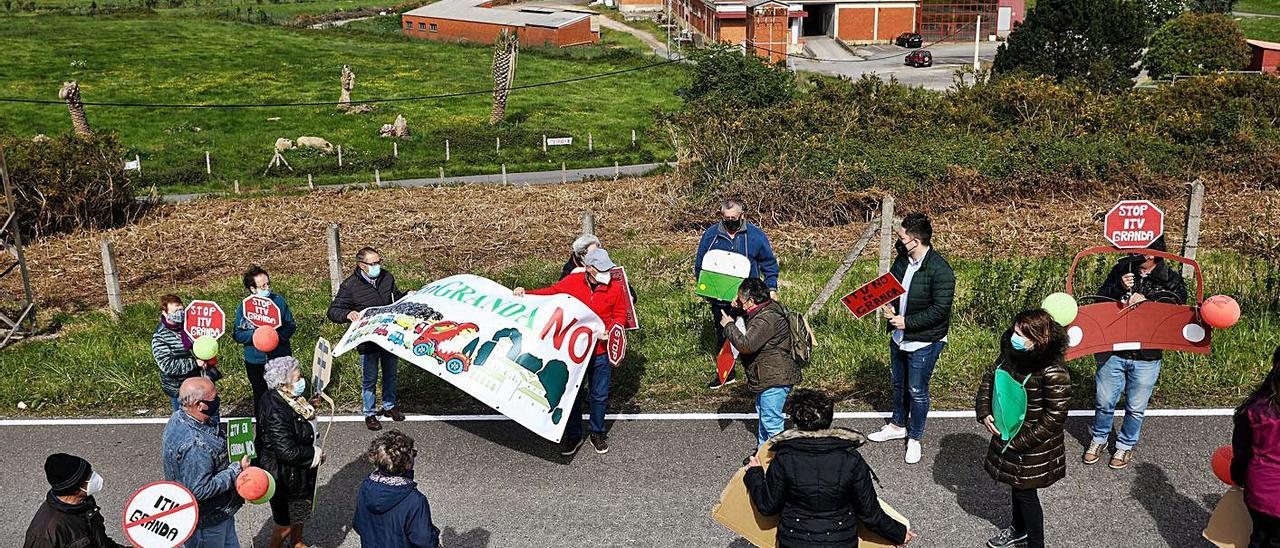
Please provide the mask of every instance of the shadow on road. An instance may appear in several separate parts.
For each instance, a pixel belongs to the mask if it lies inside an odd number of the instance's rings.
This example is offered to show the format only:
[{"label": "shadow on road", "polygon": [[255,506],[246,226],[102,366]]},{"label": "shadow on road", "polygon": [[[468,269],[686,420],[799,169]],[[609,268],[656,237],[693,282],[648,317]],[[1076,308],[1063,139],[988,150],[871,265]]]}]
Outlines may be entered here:
[{"label": "shadow on road", "polygon": [[1135,465],[1136,477],[1129,494],[1140,503],[1156,524],[1158,532],[1168,546],[1192,546],[1203,545],[1200,529],[1209,521],[1210,514],[1201,503],[1178,492],[1162,468],[1153,464],[1144,462]]},{"label": "shadow on road", "polygon": [[726,548],[754,548],[754,545],[750,542],[743,538],[738,538],[730,543]]},{"label": "shadow on road", "polygon": [[1093,421],[1093,416],[1088,417],[1073,417],[1068,419],[1065,424],[1064,429],[1067,433],[1079,443],[1081,447],[1087,448],[1092,440],[1091,428]]},{"label": "shadow on road", "polygon": [[486,548],[489,546],[491,534],[488,530],[481,528],[474,528],[464,533],[459,534],[453,527],[444,527],[441,533],[441,545],[451,548]]},{"label": "shadow on road", "polygon": [[1008,489],[990,478],[983,468],[983,460],[990,441],[976,433],[949,434],[942,438],[938,455],[933,466],[933,481],[955,495],[958,506],[969,515],[985,520],[998,528],[1006,526],[1010,517],[1005,514],[1006,505],[992,504],[992,501],[1000,501],[1009,498]]},{"label": "shadow on road", "polygon": [[[372,470],[372,466],[362,460],[357,460],[346,465],[330,478],[327,483],[320,485],[317,491],[318,500],[315,512],[304,528],[304,542],[314,542],[322,546],[339,546],[351,533],[351,522],[355,512],[355,506],[360,485]],[[268,519],[255,537],[255,546],[266,546],[275,527],[275,521]]]},{"label": "shadow on road", "polygon": [[573,459],[560,456],[557,445],[512,422],[506,421],[451,421],[446,423],[453,427],[515,451],[539,458],[552,463],[561,464],[568,464]]}]

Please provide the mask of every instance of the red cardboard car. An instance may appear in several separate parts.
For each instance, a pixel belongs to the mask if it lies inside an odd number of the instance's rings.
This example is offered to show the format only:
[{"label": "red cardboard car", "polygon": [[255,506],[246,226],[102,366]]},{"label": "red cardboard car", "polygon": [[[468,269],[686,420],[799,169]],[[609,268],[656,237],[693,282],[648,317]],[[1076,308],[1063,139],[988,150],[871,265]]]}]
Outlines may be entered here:
[{"label": "red cardboard car", "polygon": [[478,332],[478,326],[473,323],[465,323],[461,324],[451,321],[440,321],[423,330],[412,346],[414,354],[420,356],[430,355],[443,364],[450,373],[457,374],[467,370],[471,360],[469,356],[464,353],[442,352],[438,350],[440,344],[462,334]]},{"label": "red cardboard car", "polygon": [[1103,296],[1089,295],[1077,298],[1079,305],[1077,318],[1068,326],[1069,348],[1066,356],[1068,360],[1102,352],[1147,349],[1161,349],[1206,354],[1210,352],[1212,328],[1200,318],[1199,308],[1204,299],[1202,271],[1196,261],[1166,252],[1149,249],[1135,250],[1123,250],[1108,246],[1100,246],[1083,250],[1074,259],[1067,279],[1066,292],[1072,295],[1075,270],[1082,257],[1105,253],[1126,254],[1137,252],[1191,265],[1196,273],[1195,306],[1148,300],[1130,306]]}]

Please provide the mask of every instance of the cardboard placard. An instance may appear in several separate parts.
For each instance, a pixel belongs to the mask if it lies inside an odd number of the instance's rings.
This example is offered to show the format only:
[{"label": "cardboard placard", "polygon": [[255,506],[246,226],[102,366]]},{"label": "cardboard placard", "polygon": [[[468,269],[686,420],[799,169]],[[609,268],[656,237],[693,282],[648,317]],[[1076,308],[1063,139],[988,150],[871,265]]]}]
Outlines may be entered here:
[{"label": "cardboard placard", "polygon": [[1251,533],[1253,528],[1252,519],[1244,502],[1243,491],[1233,487],[1224,494],[1211,516],[1207,526],[1202,533],[1204,538],[1220,548],[1244,548],[1249,545]]},{"label": "cardboard placard", "polygon": [[221,337],[225,332],[225,314],[217,302],[201,300],[192,300],[186,308],[183,328],[185,333],[193,340],[206,335],[211,336],[216,339]]},{"label": "cardboard placard", "polygon": [[608,333],[607,348],[608,358],[611,366],[618,367],[622,362],[625,356],[627,343],[625,329],[620,325],[614,325]]},{"label": "cardboard placard", "polygon": [[331,379],[333,357],[332,356],[332,346],[324,337],[318,339],[314,349],[312,375],[312,380],[311,384],[313,396],[320,396],[327,388]]},{"label": "cardboard placard", "polygon": [[265,327],[278,328],[282,323],[282,314],[280,309],[273,300],[255,295],[251,295],[242,300],[243,317],[256,327]]},{"label": "cardboard placard", "polygon": [[[736,472],[722,492],[719,503],[712,509],[711,516],[719,523],[760,548],[777,548],[777,534],[778,516],[766,516],[759,513],[750,499],[744,480],[747,468],[743,467]],[[858,530],[859,543],[857,548],[894,548],[896,545],[869,531],[860,524]],[[910,522],[881,499],[878,499],[883,510],[893,519],[905,525],[910,531]],[[771,444],[767,443],[757,451],[757,457],[766,469],[773,453],[768,449]]]},{"label": "cardboard placard", "polygon": [[248,455],[250,459],[256,459],[254,418],[245,417],[228,419],[227,433],[228,455],[230,462],[239,462],[243,456]]},{"label": "cardboard placard", "polygon": [[122,524],[128,539],[133,545],[143,548],[171,548],[183,544],[194,532],[199,521],[199,509],[193,493],[182,485],[172,481],[157,481],[145,485],[130,496],[124,510]]},{"label": "cardboard placard", "polygon": [[627,292],[627,296],[625,304],[627,311],[625,330],[634,330],[639,329],[638,316],[635,307],[635,300],[634,296],[631,292],[631,287],[624,268],[620,266],[610,271],[612,280],[611,283],[622,283]]},{"label": "cardboard placard", "polygon": [[874,312],[879,308],[906,293],[905,289],[897,279],[889,272],[856,289],[840,300],[857,318],[862,318],[869,314]]}]

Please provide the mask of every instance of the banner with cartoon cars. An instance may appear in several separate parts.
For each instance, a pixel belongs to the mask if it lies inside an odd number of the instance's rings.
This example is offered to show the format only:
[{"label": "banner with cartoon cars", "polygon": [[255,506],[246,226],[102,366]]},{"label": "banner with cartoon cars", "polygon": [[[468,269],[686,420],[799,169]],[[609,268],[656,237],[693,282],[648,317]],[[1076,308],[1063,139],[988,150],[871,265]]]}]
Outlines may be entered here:
[{"label": "banner with cartoon cars", "polygon": [[511,290],[486,278],[465,274],[434,281],[388,306],[367,308],[334,348],[335,357],[369,341],[438,376],[548,440],[560,442],[574,400],[595,347],[595,333],[605,331],[603,321],[582,302],[568,295],[514,297]]}]

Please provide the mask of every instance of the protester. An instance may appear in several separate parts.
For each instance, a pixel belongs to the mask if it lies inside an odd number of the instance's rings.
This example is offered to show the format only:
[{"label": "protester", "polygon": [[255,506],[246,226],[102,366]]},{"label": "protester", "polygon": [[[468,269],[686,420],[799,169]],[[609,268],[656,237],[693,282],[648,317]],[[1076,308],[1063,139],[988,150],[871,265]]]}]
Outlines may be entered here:
[{"label": "protester", "polygon": [[306,547],[302,540],[304,526],[311,516],[318,466],[325,461],[325,455],[321,449],[315,446],[317,418],[315,407],[303,397],[307,381],[302,377],[298,360],[290,355],[271,359],[265,366],[264,382],[272,388],[258,404],[256,447],[260,466],[276,479],[276,491],[270,503],[273,520],[277,526],[273,532],[270,541],[271,548],[281,548],[287,538],[294,547]]},{"label": "protester", "polygon": [[247,454],[237,463],[229,462],[226,437],[219,431],[217,418],[221,401],[216,386],[208,378],[196,377],[184,380],[180,387],[180,409],[171,416],[163,432],[163,474],[165,480],[177,482],[191,491],[197,501],[199,520],[196,530],[184,545],[188,548],[240,548],[233,517],[244,503],[235,490],[235,479],[250,463]]},{"label": "protester", "polygon": [[[342,282],[334,299],[328,309],[327,315],[331,322],[341,324],[350,323],[360,319],[362,310],[371,307],[388,305],[405,295],[397,287],[393,274],[383,268],[380,253],[374,248],[364,247],[356,254],[357,270]],[[376,431],[382,428],[378,419],[377,390],[379,370],[382,376],[382,400],[381,413],[397,422],[405,420],[405,416],[396,406],[398,357],[370,341],[357,346],[357,350],[361,357],[362,373],[362,394],[363,412],[367,429]]]},{"label": "protester", "polygon": [[1244,490],[1244,500],[1252,520],[1253,527],[1249,548],[1272,548],[1280,546],[1280,346],[1273,353],[1271,370],[1262,383],[1235,411],[1232,444],[1233,456],[1230,471],[1233,482]]},{"label": "protester", "polygon": [[882,311],[892,335],[889,347],[891,369],[893,409],[890,423],[867,437],[875,443],[907,438],[905,462],[915,464],[921,459],[923,434],[930,405],[929,383],[940,355],[946,346],[955,288],[955,276],[949,264],[932,246],[933,231],[930,219],[925,214],[913,213],[904,218],[897,229],[897,256],[890,270],[906,291],[896,302],[885,305]]},{"label": "protester", "polygon": [[871,470],[856,449],[867,441],[860,432],[831,427],[834,408],[832,400],[820,392],[808,389],[798,389],[787,400],[787,409],[796,427],[774,436],[770,448],[775,456],[766,472],[752,455],[744,480],[751,500],[762,515],[782,515],[777,532],[777,545],[792,548],[858,546],[858,524],[896,545],[906,545],[917,535],[886,514],[879,503]]},{"label": "protester", "polygon": [[564,278],[578,269],[586,268],[583,262],[586,253],[594,249],[601,247],[601,242],[597,236],[590,234],[583,234],[574,240],[572,244],[570,257],[562,268],[560,279]]},{"label": "protester", "polygon": [[721,312],[720,324],[724,335],[739,352],[749,391],[755,394],[755,404],[758,416],[757,440],[759,445],[784,430],[783,407],[793,386],[801,381],[801,371],[791,354],[792,334],[784,306],[771,298],[771,293],[765,282],[757,278],[747,278],[741,283],[735,305],[740,308],[745,318],[745,331],[737,326],[727,312]]},{"label": "protester", "polygon": [[45,476],[51,487],[29,525],[25,535],[24,548],[124,548],[129,545],[117,543],[106,534],[105,522],[94,496],[103,489],[103,479],[85,459],[64,453],[58,453],[48,456],[44,464]]},{"label": "protester", "polygon": [[[1015,318],[1013,327],[1002,335],[1000,354],[993,367],[983,376],[976,398],[976,414],[992,435],[985,462],[985,469],[992,478],[1012,487],[1012,524],[986,543],[989,548],[1041,548],[1045,547],[1043,514],[1037,490],[1049,487],[1065,476],[1066,470],[1063,431],[1071,395],[1070,377],[1064,361],[1069,339],[1064,329],[1043,309],[1020,312]],[[1004,441],[995,423],[993,399],[1001,396],[995,390],[997,369],[1006,372],[1026,393],[1026,409],[1023,423],[1010,440]]]},{"label": "protester", "polygon": [[[704,256],[710,250],[724,250],[746,256],[750,263],[750,277],[763,279],[770,291],[770,299],[777,300],[779,265],[767,236],[759,227],[745,221],[745,205],[740,199],[732,198],[723,201],[720,208],[722,220],[706,229],[700,239],[697,249],[694,264],[695,281],[701,273]],[[712,323],[718,323],[724,313],[733,313],[730,303],[710,298],[705,298],[711,309]],[[736,381],[736,372],[731,368],[723,380],[717,373],[709,383],[707,388],[716,389]],[[725,340],[722,330],[717,329],[715,351],[720,352]]]},{"label": "protester", "polygon": [[264,368],[269,359],[293,355],[290,341],[297,328],[293,315],[285,298],[271,290],[270,277],[267,271],[256,265],[252,265],[243,273],[243,283],[246,290],[252,295],[271,300],[279,308],[281,324],[276,328],[278,343],[274,350],[264,353],[255,347],[253,337],[257,327],[246,317],[243,302],[236,308],[233,337],[235,341],[244,346],[243,354],[247,375],[252,388],[253,395],[254,415],[258,414],[258,405],[268,388],[263,378]]},{"label": "protester", "polygon": [[[1138,349],[1094,354],[1097,365],[1095,392],[1095,417],[1091,430],[1092,440],[1082,457],[1084,464],[1095,464],[1107,446],[1114,424],[1114,414],[1121,395],[1125,397],[1125,415],[1115,441],[1115,449],[1108,466],[1113,469],[1124,469],[1133,459],[1133,449],[1138,443],[1145,412],[1158,379],[1164,351],[1156,349]],[[1098,291],[1098,295],[1134,307],[1147,300],[1180,304],[1186,304],[1187,292],[1181,273],[1167,264],[1163,258],[1152,255],[1136,254],[1122,259],[1114,266]],[[1154,241],[1148,249],[1165,251],[1165,243],[1163,237]]]},{"label": "protester", "polygon": [[186,379],[201,376],[208,366],[207,361],[196,359],[191,350],[193,342],[184,330],[185,308],[181,299],[174,295],[169,294],[161,297],[160,304],[160,321],[153,335],[151,346],[153,358],[158,366],[162,390],[170,399],[172,411],[179,411],[179,387]]},{"label": "protester", "polygon": [[377,468],[362,483],[358,493],[352,528],[359,536],[363,548],[436,548],[440,546],[440,530],[432,523],[431,508],[425,495],[419,491],[414,480],[416,451],[413,439],[397,430],[391,430],[374,438],[364,458]]},{"label": "protester", "polygon": [[613,283],[609,271],[617,266],[603,248],[595,248],[584,255],[585,272],[581,276],[571,275],[546,288],[532,290],[516,287],[513,291],[514,296],[567,294],[574,297],[586,305],[605,322],[604,331],[595,334],[598,341],[587,371],[588,390],[579,390],[568,415],[569,419],[561,444],[561,455],[568,456],[575,454],[584,442],[580,417],[584,394],[588,400],[589,416],[589,438],[597,453],[607,453],[609,448],[604,420],[608,400],[612,371],[607,352],[607,334],[614,326],[626,324],[626,289],[619,283]]}]

